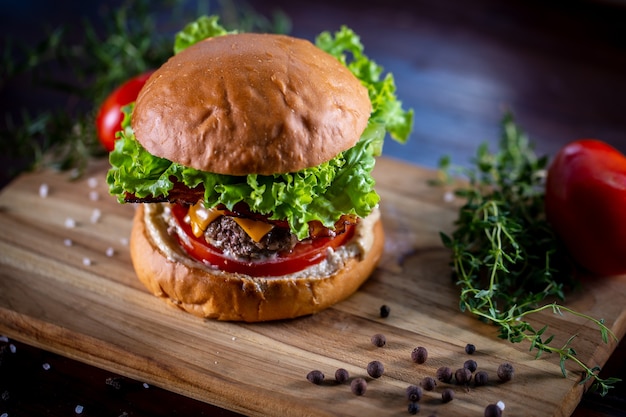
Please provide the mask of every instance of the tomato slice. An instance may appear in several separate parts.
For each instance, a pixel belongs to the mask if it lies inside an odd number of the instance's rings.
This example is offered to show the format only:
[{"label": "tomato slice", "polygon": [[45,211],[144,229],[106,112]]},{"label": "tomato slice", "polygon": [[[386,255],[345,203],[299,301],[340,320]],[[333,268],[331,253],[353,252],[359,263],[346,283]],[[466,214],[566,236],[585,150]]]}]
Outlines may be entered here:
[{"label": "tomato slice", "polygon": [[321,237],[309,239],[300,242],[288,253],[280,253],[275,257],[259,261],[246,261],[227,256],[219,249],[210,244],[202,237],[195,237],[191,230],[191,226],[184,221],[188,208],[177,204],[172,206],[172,214],[185,234],[184,238],[178,236],[179,243],[192,258],[226,272],[239,273],[257,277],[264,276],[280,276],[298,272],[308,267],[322,262],[326,257],[328,248],[336,249],[349,241],[354,234],[355,224],[346,225],[345,231],[332,237]]}]

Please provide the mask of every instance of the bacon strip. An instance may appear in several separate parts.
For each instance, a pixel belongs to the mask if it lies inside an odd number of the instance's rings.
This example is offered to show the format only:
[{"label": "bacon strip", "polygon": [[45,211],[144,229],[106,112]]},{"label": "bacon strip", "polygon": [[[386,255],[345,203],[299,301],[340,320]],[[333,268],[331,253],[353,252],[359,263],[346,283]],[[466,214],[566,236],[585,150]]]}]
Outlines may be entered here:
[{"label": "bacon strip", "polygon": [[201,184],[194,188],[189,188],[182,183],[176,182],[167,196],[149,196],[140,198],[131,193],[126,193],[124,200],[128,203],[160,203],[167,202],[185,205],[192,205],[196,203],[204,197],[204,186]]}]

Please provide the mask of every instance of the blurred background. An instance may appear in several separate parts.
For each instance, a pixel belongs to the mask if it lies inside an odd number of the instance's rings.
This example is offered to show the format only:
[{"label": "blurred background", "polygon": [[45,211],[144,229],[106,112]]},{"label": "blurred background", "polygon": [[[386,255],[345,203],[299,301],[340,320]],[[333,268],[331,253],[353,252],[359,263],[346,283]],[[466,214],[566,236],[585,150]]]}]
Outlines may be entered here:
[{"label": "blurred background", "polygon": [[466,164],[482,141],[497,145],[502,115],[509,110],[534,143],[539,154],[553,154],[565,143],[583,137],[596,137],[626,150],[626,10],[622,1],[571,1],[419,0],[301,1],[297,0],[199,1],[185,0],[137,1],[0,1],[0,32],[3,52],[0,85],[0,114],[2,184],[33,161],[41,150],[56,147],[61,157],[78,158],[54,143],[65,141],[63,131],[81,137],[70,140],[73,151],[89,142],[93,137],[88,118],[77,125],[78,115],[92,112],[115,85],[138,72],[156,66],[170,55],[174,33],[201,14],[219,13],[225,26],[257,31],[278,31],[313,40],[323,30],[335,31],[346,24],[360,35],[367,54],[395,76],[399,97],[406,107],[415,109],[414,133],[406,146],[387,140],[385,155],[433,168],[442,155],[450,155],[456,164]]}]

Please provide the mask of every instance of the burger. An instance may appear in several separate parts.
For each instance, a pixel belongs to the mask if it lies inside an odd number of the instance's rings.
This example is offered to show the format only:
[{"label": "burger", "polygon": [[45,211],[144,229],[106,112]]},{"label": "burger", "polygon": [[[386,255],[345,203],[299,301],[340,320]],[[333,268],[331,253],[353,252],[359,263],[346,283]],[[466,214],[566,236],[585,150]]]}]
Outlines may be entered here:
[{"label": "burger", "polygon": [[374,181],[370,174],[386,131],[383,117],[372,123],[373,108],[369,86],[354,74],[343,60],[306,40],[278,34],[226,33],[198,41],[177,53],[153,73],[128,111],[124,128],[109,158],[112,166],[106,178],[111,192],[122,202],[137,204],[130,239],[130,254],[136,274],[151,293],[188,312],[201,317],[220,320],[254,322],[293,318],[318,312],[352,295],[374,271],[383,251],[384,238]]}]

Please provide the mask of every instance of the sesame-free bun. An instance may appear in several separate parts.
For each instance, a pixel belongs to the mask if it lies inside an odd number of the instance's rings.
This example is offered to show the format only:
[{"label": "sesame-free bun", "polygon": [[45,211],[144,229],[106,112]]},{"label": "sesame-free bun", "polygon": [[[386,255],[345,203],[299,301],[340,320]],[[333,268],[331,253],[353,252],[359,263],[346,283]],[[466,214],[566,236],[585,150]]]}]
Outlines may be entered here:
[{"label": "sesame-free bun", "polygon": [[270,174],[292,172],[315,166],[334,158],[337,154],[355,145],[365,128],[371,112],[371,105],[367,90],[353,74],[335,58],[307,41],[283,35],[243,33],[220,36],[201,41],[172,57],[152,75],[138,96],[131,123],[138,142],[151,154],[203,171],[229,175]]},{"label": "sesame-free bun", "polygon": [[[167,224],[160,216],[145,216],[145,205],[138,205],[133,224],[130,243],[131,258],[138,277],[151,293],[188,312],[200,317],[228,321],[254,322],[293,318],[318,312],[346,298],[355,292],[374,270],[383,251],[384,241],[382,222],[379,217],[370,222],[365,222],[369,228],[358,232],[372,243],[363,255],[349,258],[342,268],[330,276],[307,276],[257,277],[211,270],[200,263],[188,257],[175,238],[166,232]],[[161,236],[155,240],[154,235]]]}]

